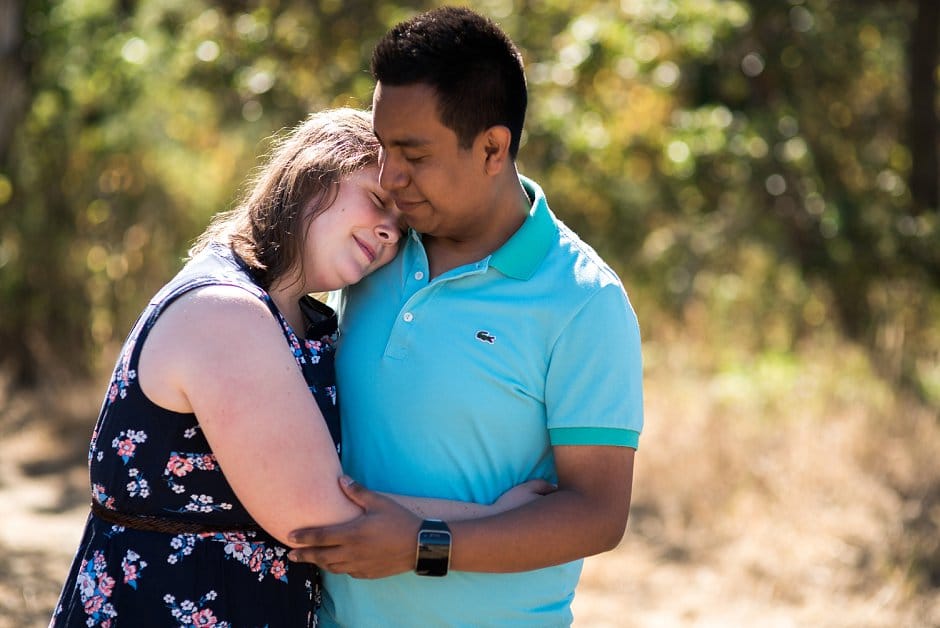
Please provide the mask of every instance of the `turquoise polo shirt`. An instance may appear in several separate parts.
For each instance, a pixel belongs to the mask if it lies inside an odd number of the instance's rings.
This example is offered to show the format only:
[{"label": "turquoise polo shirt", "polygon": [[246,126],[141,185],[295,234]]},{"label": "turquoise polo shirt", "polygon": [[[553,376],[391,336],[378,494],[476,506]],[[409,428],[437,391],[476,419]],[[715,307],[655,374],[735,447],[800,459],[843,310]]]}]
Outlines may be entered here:
[{"label": "turquoise polo shirt", "polygon": [[[372,490],[491,504],[510,487],[536,477],[556,482],[552,445],[612,445],[636,448],[643,421],[640,337],[637,320],[619,279],[595,252],[551,213],[542,190],[532,180],[521,180],[533,203],[527,220],[503,246],[482,260],[449,271],[429,281],[428,259],[419,235],[411,231],[397,259],[349,289],[341,313],[341,334],[336,359],[343,435],[342,463],[346,472]],[[321,620],[328,626],[568,626],[572,620],[570,606],[581,569],[581,560],[545,569],[513,574],[488,574],[453,571],[443,578],[418,577],[411,572],[375,581],[327,574]]]}]

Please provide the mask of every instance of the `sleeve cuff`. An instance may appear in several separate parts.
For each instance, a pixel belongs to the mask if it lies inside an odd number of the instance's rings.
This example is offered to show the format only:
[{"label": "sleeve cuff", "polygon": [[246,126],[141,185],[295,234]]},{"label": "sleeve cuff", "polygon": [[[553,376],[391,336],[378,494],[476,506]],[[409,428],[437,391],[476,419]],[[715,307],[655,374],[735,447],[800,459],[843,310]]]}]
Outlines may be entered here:
[{"label": "sleeve cuff", "polygon": [[581,427],[579,428],[557,428],[549,429],[550,442],[552,446],[563,445],[604,445],[628,447],[638,449],[639,432],[633,430],[613,428]]}]

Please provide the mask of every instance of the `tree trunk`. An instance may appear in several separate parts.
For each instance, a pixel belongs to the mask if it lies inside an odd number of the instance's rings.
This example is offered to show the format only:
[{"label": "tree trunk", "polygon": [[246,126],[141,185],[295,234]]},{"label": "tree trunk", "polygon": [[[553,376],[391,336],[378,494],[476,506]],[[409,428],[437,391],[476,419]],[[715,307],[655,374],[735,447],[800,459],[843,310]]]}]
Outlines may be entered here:
[{"label": "tree trunk", "polygon": [[912,160],[910,178],[910,190],[913,202],[913,211],[917,214],[929,209],[940,210],[940,164],[938,160],[938,144],[940,140],[940,126],[936,110],[937,88],[938,38],[940,31],[940,3],[936,0],[917,0],[917,13],[911,28],[909,92],[910,96],[909,141]]},{"label": "tree trunk", "polygon": [[[29,97],[26,63],[22,55],[24,39],[23,0],[0,0],[0,175],[13,180],[13,198],[0,208],[0,212],[9,217],[13,207],[17,202],[18,189],[12,166],[12,148],[15,132],[27,108]],[[13,261],[13,277],[10,276],[10,266],[5,266],[6,280],[0,284],[0,294],[4,301],[0,306],[0,366],[10,369],[16,387],[35,383],[36,373],[28,344],[19,324],[20,312],[24,306],[20,301],[25,287],[21,278],[17,277],[16,261]],[[11,228],[15,229],[15,219]]]},{"label": "tree trunk", "polygon": [[21,56],[21,47],[23,39],[23,8],[21,0],[0,0],[0,95],[0,170],[6,165],[14,130],[17,126],[25,109],[28,93],[23,60]]}]

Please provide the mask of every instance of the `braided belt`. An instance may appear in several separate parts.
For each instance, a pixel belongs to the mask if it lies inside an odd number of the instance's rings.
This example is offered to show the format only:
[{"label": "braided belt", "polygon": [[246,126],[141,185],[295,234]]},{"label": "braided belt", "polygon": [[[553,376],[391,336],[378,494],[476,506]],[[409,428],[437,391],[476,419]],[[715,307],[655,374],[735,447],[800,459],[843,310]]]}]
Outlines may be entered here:
[{"label": "braided belt", "polygon": [[253,523],[240,523],[212,525],[205,523],[187,522],[154,515],[136,514],[123,513],[106,508],[96,500],[91,500],[91,512],[99,518],[114,524],[137,530],[175,534],[192,534],[238,532],[259,532],[263,531],[261,527]]}]

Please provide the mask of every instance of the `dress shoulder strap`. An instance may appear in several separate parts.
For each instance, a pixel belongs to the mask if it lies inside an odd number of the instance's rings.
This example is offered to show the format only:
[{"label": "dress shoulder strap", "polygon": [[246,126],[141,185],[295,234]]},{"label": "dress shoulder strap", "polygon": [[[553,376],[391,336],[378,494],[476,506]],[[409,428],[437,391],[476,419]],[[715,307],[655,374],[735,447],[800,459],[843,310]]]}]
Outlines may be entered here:
[{"label": "dress shoulder strap", "polygon": [[121,360],[125,369],[136,370],[140,352],[146,337],[164,310],[178,298],[195,289],[212,285],[227,285],[240,288],[252,294],[264,302],[275,317],[279,317],[278,311],[267,292],[255,283],[245,266],[228,247],[218,244],[212,244],[188,262],[173,279],[163,286],[151,300],[136,321],[123,347]]}]

